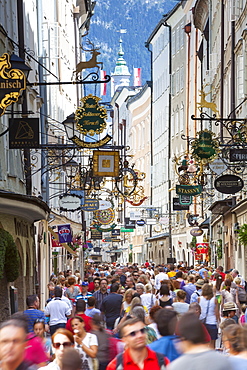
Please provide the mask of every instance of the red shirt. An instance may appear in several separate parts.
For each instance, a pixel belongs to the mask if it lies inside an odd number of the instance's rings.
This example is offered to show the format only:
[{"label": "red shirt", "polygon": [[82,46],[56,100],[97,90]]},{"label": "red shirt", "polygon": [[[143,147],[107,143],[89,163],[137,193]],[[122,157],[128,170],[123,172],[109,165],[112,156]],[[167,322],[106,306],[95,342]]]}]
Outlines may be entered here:
[{"label": "red shirt", "polygon": [[[144,366],[142,370],[151,370],[149,369],[156,370],[160,370],[160,368],[158,362],[157,357],[154,351],[153,351],[147,347],[148,354],[145,360],[144,361]],[[140,369],[137,364],[133,361],[130,355],[130,351],[131,350],[127,349],[124,351],[123,358],[123,370],[140,370]],[[107,367],[106,370],[116,370],[117,361],[116,358],[110,362]],[[165,356],[164,359],[164,363],[166,366],[169,362],[169,361]]]},{"label": "red shirt", "polygon": [[[91,319],[90,317],[85,315],[86,314],[77,314],[74,316],[79,316],[83,318],[85,325],[85,331],[88,332],[91,330]],[[71,325],[71,320],[74,318],[70,318],[67,322],[66,325],[66,329],[72,332],[73,334],[73,331]]]}]

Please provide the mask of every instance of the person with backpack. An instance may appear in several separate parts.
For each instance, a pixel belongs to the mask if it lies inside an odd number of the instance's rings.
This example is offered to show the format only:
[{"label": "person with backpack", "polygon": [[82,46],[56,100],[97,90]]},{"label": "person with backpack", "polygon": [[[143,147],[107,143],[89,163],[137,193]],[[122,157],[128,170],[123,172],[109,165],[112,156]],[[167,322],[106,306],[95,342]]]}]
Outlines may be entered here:
[{"label": "person with backpack", "polygon": [[126,348],[124,352],[116,356],[114,360],[111,361],[106,370],[129,370],[136,369],[136,366],[143,370],[150,370],[148,369],[157,370],[164,370],[166,366],[169,362],[169,360],[161,354],[150,349],[146,345],[146,335],[145,324],[137,318],[133,318],[125,321],[122,325],[120,331],[121,336]]},{"label": "person with backpack", "polygon": [[203,286],[205,282],[204,279],[198,279],[195,284],[196,289],[194,293],[193,292],[190,298],[190,303],[197,302],[198,302],[198,297],[200,297],[202,292],[202,286]]}]

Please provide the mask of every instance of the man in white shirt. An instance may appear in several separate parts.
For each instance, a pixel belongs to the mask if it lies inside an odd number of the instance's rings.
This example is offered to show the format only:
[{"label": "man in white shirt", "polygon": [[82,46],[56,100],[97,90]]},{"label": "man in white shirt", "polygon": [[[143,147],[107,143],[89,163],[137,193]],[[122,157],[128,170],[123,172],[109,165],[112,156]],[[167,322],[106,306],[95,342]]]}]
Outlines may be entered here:
[{"label": "man in white shirt", "polygon": [[48,303],[45,309],[45,315],[49,317],[50,317],[49,326],[50,324],[50,334],[53,335],[58,328],[65,328],[67,322],[67,318],[71,315],[71,309],[66,302],[61,299],[62,297],[62,288],[58,286],[56,286],[54,290],[55,297]]},{"label": "man in white shirt", "polygon": [[156,290],[156,292],[160,289],[161,281],[164,280],[169,280],[168,274],[164,273],[164,269],[165,268],[161,267],[159,269],[159,275],[158,273],[155,277],[155,282],[154,286]]}]

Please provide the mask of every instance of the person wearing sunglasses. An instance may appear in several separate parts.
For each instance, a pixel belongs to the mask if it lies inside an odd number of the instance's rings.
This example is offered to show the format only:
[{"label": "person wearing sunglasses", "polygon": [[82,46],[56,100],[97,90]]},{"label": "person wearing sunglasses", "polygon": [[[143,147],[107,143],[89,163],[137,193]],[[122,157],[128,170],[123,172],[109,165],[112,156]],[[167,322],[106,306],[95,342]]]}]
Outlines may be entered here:
[{"label": "person wearing sunglasses", "polygon": [[120,329],[120,334],[123,341],[125,345],[125,350],[122,354],[118,355],[115,359],[111,361],[106,370],[116,370],[121,367],[125,370],[130,370],[138,367],[143,370],[158,370],[164,368],[169,362],[169,360],[161,354],[153,351],[146,346],[146,339],[147,341],[145,324],[137,318],[133,318],[125,321],[122,325]]},{"label": "person wearing sunglasses", "polygon": [[61,370],[62,368],[62,361],[64,353],[68,348],[72,348],[74,345],[74,338],[72,333],[66,329],[62,328],[60,328],[56,330],[56,331],[51,337],[53,349],[55,357],[54,361],[44,367],[42,367],[42,370],[44,369],[51,370]]}]

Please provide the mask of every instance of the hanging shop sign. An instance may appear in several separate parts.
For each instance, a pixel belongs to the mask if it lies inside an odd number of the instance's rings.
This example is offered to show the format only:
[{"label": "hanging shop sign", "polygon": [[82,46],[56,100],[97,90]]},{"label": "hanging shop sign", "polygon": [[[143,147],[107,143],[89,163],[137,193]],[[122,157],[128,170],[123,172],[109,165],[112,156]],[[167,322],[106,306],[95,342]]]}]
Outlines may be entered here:
[{"label": "hanging shop sign", "polygon": [[203,234],[203,230],[198,227],[194,228],[193,227],[190,231],[190,234],[193,236],[197,237],[202,235]]},{"label": "hanging shop sign", "polygon": [[21,91],[26,89],[26,78],[22,70],[16,69],[11,69],[11,65],[10,58],[9,54],[5,53],[0,57],[0,117],[4,114],[7,107],[13,103],[17,102],[19,98]]},{"label": "hanging shop sign", "polygon": [[243,161],[247,161],[247,149],[242,149],[236,148],[238,149],[230,149],[230,161],[233,162]]},{"label": "hanging shop sign", "polygon": [[217,190],[222,193],[227,194],[234,194],[238,192],[243,189],[244,184],[243,180],[238,176],[234,175],[222,175],[215,180],[214,185],[216,189]]},{"label": "hanging shop sign", "polygon": [[215,173],[218,175],[219,175],[224,172],[227,168],[226,164],[221,160],[223,159],[218,159],[220,158],[216,159],[212,162],[209,165],[210,169]]},{"label": "hanging shop sign", "polygon": [[81,197],[74,194],[66,194],[61,196],[60,197],[59,202],[60,210],[63,211],[72,211],[72,212],[80,209],[81,207]]},{"label": "hanging shop sign", "polygon": [[180,205],[186,206],[190,206],[192,203],[192,196],[183,194],[184,195],[179,195],[179,201]]},{"label": "hanging shop sign", "polygon": [[94,240],[101,240],[102,238],[102,232],[96,229],[97,228],[93,229],[95,228],[90,228],[91,234],[91,239]]},{"label": "hanging shop sign", "polygon": [[9,149],[34,148],[39,148],[39,118],[16,118],[14,119],[9,119]]},{"label": "hanging shop sign", "polygon": [[[96,134],[101,134],[106,128],[107,111],[104,107],[99,105],[100,98],[91,94],[81,99],[83,105],[76,110],[75,115],[76,127],[80,134],[92,136],[92,137]],[[82,140],[76,135],[73,136],[72,141],[76,143],[79,146],[87,148],[98,148],[104,145],[110,141],[113,138],[107,134],[106,136],[98,141],[86,142]]]},{"label": "hanging shop sign", "polygon": [[176,193],[179,195],[187,195],[194,196],[200,194],[202,191],[202,186],[200,185],[176,185]]},{"label": "hanging shop sign", "polygon": [[205,243],[207,242],[203,243],[196,243],[196,253],[199,254],[207,254],[208,252],[209,243]]},{"label": "hanging shop sign", "polygon": [[114,236],[120,236],[120,229],[114,229],[111,231],[111,235]]},{"label": "hanging shop sign", "polygon": [[137,226],[145,226],[146,223],[145,220],[141,219],[139,220],[137,220],[136,223]]},{"label": "hanging shop sign", "polygon": [[71,228],[70,224],[65,224],[63,225],[57,225],[59,241],[61,243],[68,243],[72,242],[72,237]]},{"label": "hanging shop sign", "polygon": [[104,200],[99,200],[99,210],[105,210],[112,207],[112,203],[110,201]]},{"label": "hanging shop sign", "polygon": [[107,225],[114,221],[115,215],[115,213],[113,209],[111,208],[109,208],[105,210],[97,210],[95,213],[95,217],[97,221],[98,222],[104,225]]},{"label": "hanging shop sign", "polygon": [[205,130],[198,132],[198,138],[192,142],[192,157],[196,159],[196,160],[205,164],[212,161],[217,157],[219,150],[219,144],[217,140],[212,137],[216,135],[213,132],[205,129]]},{"label": "hanging shop sign", "polygon": [[134,229],[125,228],[121,228],[120,231],[125,233],[126,232],[134,232]]},{"label": "hanging shop sign", "polygon": [[119,175],[119,166],[120,156],[118,151],[104,151],[98,150],[100,151],[94,151],[93,154],[93,176],[114,177],[118,177]]},{"label": "hanging shop sign", "polygon": [[173,211],[189,210],[189,206],[187,205],[183,205],[179,202],[179,198],[173,198]]},{"label": "hanging shop sign", "polygon": [[125,229],[134,229],[135,227],[135,220],[131,220],[130,218],[125,217]]},{"label": "hanging shop sign", "polygon": [[118,225],[114,223],[111,226],[105,227],[105,225],[99,224],[95,224],[95,228],[99,231],[104,232],[110,232]]},{"label": "hanging shop sign", "polygon": [[83,210],[89,212],[95,211],[99,209],[99,203],[97,199],[85,197],[84,201],[84,205],[80,208]]}]

